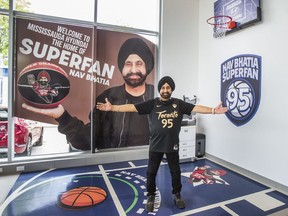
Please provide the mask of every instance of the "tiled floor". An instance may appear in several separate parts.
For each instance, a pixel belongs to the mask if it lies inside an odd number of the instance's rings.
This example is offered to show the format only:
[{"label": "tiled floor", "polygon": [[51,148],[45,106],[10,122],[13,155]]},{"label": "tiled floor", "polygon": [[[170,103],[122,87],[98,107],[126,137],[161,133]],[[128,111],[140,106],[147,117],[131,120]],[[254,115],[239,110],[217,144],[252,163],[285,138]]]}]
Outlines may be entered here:
[{"label": "tiled floor", "polygon": [[[64,169],[48,170],[42,172],[22,173],[15,182],[12,175],[10,183],[14,182],[11,190],[6,194],[0,209],[0,215],[5,216],[40,216],[45,215],[50,216],[83,215],[87,216],[94,215],[108,216],[121,215],[153,215],[166,216],[170,215],[217,216],[288,216],[288,196],[278,191],[268,187],[211,161],[206,159],[181,164],[183,190],[182,195],[186,202],[186,209],[180,210],[174,206],[171,190],[171,180],[168,165],[163,162],[157,176],[157,192],[154,212],[148,213],[144,210],[146,199],[146,170],[147,160],[131,161],[116,163]],[[8,188],[0,180],[1,188]]]}]

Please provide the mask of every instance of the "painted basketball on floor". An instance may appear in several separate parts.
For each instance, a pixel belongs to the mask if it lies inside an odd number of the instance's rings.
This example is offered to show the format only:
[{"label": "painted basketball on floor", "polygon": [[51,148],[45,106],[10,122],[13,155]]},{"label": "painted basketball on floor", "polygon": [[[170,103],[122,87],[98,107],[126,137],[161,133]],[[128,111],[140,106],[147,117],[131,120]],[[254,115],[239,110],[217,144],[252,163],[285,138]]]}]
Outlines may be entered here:
[{"label": "painted basketball on floor", "polygon": [[49,62],[36,62],[29,65],[22,70],[19,74],[17,85],[18,90],[25,102],[33,106],[41,108],[50,108],[57,107],[61,103],[62,103],[69,93],[70,89],[70,84],[67,73],[60,67],[56,65]]},{"label": "painted basketball on floor", "polygon": [[102,202],[106,199],[107,195],[106,191],[104,189],[97,187],[78,187],[80,188],[75,188],[65,192],[58,196],[58,205],[64,208],[71,209],[79,209],[88,208],[96,205]]}]

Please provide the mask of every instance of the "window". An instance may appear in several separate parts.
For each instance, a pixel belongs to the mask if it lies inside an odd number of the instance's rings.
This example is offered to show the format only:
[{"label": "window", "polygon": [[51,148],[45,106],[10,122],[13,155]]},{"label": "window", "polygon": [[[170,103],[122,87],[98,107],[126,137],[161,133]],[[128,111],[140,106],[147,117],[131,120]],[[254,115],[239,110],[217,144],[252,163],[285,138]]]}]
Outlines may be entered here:
[{"label": "window", "polygon": [[9,9],[9,0],[0,0],[0,9]]},{"label": "window", "polygon": [[1,73],[0,76],[3,76],[3,74],[2,72],[5,72],[5,68],[7,68],[8,62],[8,30],[9,32],[8,24],[8,20],[9,20],[8,16],[4,15],[0,15],[0,73]]},{"label": "window", "polygon": [[[87,21],[93,21],[94,19],[94,15],[95,1],[93,0],[72,0],[74,1],[68,0],[27,0],[25,1],[29,3],[29,12],[45,15],[60,17],[64,18],[68,18]],[[20,2],[24,0],[22,0],[16,0],[16,2]],[[19,11],[24,11],[20,9],[19,9]]]},{"label": "window", "polygon": [[[75,32],[79,32],[89,36],[89,38],[93,38],[96,29],[99,38],[99,31],[113,32],[110,40],[119,47],[120,42],[113,40],[114,33],[121,33],[123,41],[128,38],[129,34],[142,37],[153,43],[153,47],[150,43],[152,51],[156,50],[154,44],[158,45],[158,40],[160,8],[159,0],[72,0],[15,0],[16,6],[16,12],[12,14],[15,18],[15,27],[14,31],[17,36],[16,42],[14,41],[16,49],[23,37],[28,37],[35,42],[37,37],[37,43],[41,43],[58,48],[67,52],[74,48],[76,53],[77,46],[68,46],[70,42],[62,43],[64,39],[58,38],[55,40],[49,35],[44,35],[45,31],[39,33],[36,28],[32,28],[28,29],[23,23],[29,24],[33,23],[38,26],[43,26],[47,29],[53,29],[54,32],[67,29],[71,29]],[[41,116],[37,118],[30,113],[25,114],[17,112],[17,108],[21,107],[22,99],[18,99],[13,102],[13,113],[15,121],[15,131],[19,131],[20,125],[24,122],[31,133],[37,133],[37,137],[31,134],[31,140],[27,139],[25,143],[29,148],[25,150],[10,146],[8,153],[15,152],[14,156],[11,160],[17,160],[19,156],[42,156],[61,153],[66,153],[75,151],[66,138],[66,136],[58,132],[57,125]],[[9,0],[0,0],[0,99],[5,108],[12,98],[8,98],[8,40],[9,19],[8,15],[9,9]],[[82,113],[79,118],[89,121],[88,114],[94,106],[91,102],[96,98],[93,94],[95,90],[92,84],[88,83],[91,85],[86,85],[83,91],[87,88],[90,92],[84,97],[89,99],[89,104],[83,107],[73,106],[69,103],[69,111],[72,113]],[[96,60],[97,64],[107,66],[114,71],[116,52],[114,48],[110,51],[111,55],[106,58],[107,49],[102,47],[104,57]],[[16,57],[19,61],[19,65],[13,62],[17,69],[16,71],[20,73],[23,68],[39,58],[24,52],[21,57]],[[73,76],[70,81],[79,85],[79,81],[88,82],[86,74],[90,75],[85,69],[77,71],[73,69],[70,76]],[[84,53],[85,59],[92,59],[95,49],[101,50],[100,45],[95,45],[96,40],[92,40],[87,43],[88,48]],[[154,71],[151,76],[147,80],[150,84],[154,82]],[[89,78],[96,83],[96,76]],[[82,104],[84,96],[79,94]],[[23,21],[17,25],[16,19]],[[116,79],[121,73],[115,73]],[[61,36],[67,37],[64,32]],[[68,69],[69,73],[71,68],[66,65]],[[111,81],[111,86],[116,85]],[[78,96],[78,91],[73,92]],[[73,154],[83,153],[79,151]],[[63,102],[64,107],[68,105]],[[107,76],[107,79],[113,79]],[[95,26],[99,26],[98,30]]]},{"label": "window", "polygon": [[120,0],[98,0],[97,21],[99,23],[115,25],[120,26],[147,30],[159,32],[159,1],[155,0],[124,0],[118,1]]}]

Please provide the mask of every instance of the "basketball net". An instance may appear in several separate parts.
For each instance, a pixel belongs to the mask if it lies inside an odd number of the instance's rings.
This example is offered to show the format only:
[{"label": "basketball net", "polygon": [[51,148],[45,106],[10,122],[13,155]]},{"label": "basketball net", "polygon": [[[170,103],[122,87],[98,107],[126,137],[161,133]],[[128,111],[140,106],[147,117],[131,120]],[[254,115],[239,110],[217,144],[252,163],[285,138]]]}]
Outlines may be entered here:
[{"label": "basketball net", "polygon": [[213,37],[216,38],[221,38],[225,37],[226,34],[229,29],[235,28],[236,23],[232,19],[230,16],[222,15],[217,15],[219,16],[214,16],[207,19],[207,23],[211,26],[212,26],[213,32]]}]

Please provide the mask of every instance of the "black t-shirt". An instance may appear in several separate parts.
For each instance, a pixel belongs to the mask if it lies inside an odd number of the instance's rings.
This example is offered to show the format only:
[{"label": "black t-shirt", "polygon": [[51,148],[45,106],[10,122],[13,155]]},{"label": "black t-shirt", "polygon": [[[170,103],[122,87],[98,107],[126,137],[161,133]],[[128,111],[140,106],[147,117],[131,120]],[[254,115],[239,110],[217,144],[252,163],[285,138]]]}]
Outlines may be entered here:
[{"label": "black t-shirt", "polygon": [[179,149],[179,134],[180,132],[182,119],[184,114],[190,115],[195,105],[183,101],[183,100],[172,98],[168,101],[162,101],[158,98],[137,104],[134,104],[139,114],[149,114],[150,141],[150,151],[155,152],[162,152],[166,153],[178,151]]},{"label": "black t-shirt", "polygon": [[[121,133],[120,146],[121,147],[137,146],[142,145],[147,145],[149,142],[149,129],[148,116],[139,115],[138,113],[132,112],[126,112],[125,114],[124,112],[124,117],[121,123],[123,125]],[[134,103],[132,104],[144,102],[145,100],[144,96],[135,97],[127,93],[126,92],[127,103]],[[120,124],[120,122],[117,123]]]}]

